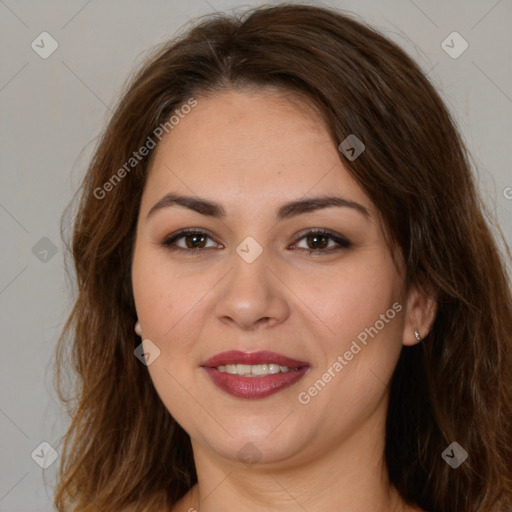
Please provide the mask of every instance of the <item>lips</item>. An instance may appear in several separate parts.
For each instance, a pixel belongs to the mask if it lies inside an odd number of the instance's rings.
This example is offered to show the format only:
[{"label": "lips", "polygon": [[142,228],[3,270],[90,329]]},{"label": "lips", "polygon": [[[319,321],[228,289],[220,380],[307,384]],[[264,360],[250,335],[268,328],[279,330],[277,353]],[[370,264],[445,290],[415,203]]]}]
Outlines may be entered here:
[{"label": "lips", "polygon": [[[298,381],[306,374],[310,367],[309,363],[297,360],[269,351],[262,351],[250,353],[235,351],[228,351],[216,355],[202,363],[201,365],[209,376],[214,384],[223,391],[238,398],[251,399],[258,399],[267,397],[287,388]],[[273,365],[289,368],[286,372],[257,376],[248,376],[229,373],[217,369],[229,365]]]},{"label": "lips", "polygon": [[238,351],[228,351],[217,354],[201,364],[202,367],[215,368],[231,364],[245,364],[249,365],[268,364],[274,363],[282,366],[286,366],[291,369],[309,366],[309,363],[292,359],[282,355],[269,351],[261,351],[249,353]]}]

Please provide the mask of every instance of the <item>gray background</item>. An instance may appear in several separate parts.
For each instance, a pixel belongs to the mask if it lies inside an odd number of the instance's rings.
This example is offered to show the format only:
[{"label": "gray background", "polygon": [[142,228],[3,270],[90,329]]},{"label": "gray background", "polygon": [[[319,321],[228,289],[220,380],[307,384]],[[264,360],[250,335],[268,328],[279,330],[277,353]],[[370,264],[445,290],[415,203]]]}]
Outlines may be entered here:
[{"label": "gray background", "polygon": [[[0,512],[52,510],[51,496],[58,460],[43,472],[30,455],[44,440],[59,450],[59,441],[68,423],[57,402],[52,387],[53,350],[73,299],[63,267],[63,247],[59,232],[60,217],[82,177],[97,138],[110,115],[109,109],[127,78],[144,59],[151,47],[173,36],[180,27],[196,16],[235,7],[260,5],[264,2],[239,3],[219,0],[153,1],[0,1],[0,29],[1,51],[0,101],[1,122],[0,221],[2,248],[0,255],[0,309],[2,333],[0,404]],[[454,114],[476,164],[478,181],[493,220],[498,221],[510,245],[512,238],[512,179],[509,152],[512,118],[512,71],[512,0],[433,1],[407,0],[365,1],[338,0],[323,3],[356,12],[407,50],[429,75]],[[31,43],[45,30],[59,43],[56,51],[44,60],[31,48]],[[453,60],[440,45],[455,30],[470,44],[465,53]],[[40,252],[54,245],[57,254]]]}]

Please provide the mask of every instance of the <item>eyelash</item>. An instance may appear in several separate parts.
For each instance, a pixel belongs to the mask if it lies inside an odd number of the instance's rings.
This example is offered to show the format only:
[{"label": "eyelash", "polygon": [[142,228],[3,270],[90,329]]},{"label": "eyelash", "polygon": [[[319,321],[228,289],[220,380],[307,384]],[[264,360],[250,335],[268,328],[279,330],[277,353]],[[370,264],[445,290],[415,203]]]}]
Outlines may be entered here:
[{"label": "eyelash", "polygon": [[[309,251],[309,257],[313,254],[319,254],[323,253],[330,254],[335,251],[343,249],[348,249],[352,244],[346,237],[324,229],[311,229],[301,234],[300,233],[294,245],[303,239],[312,236],[320,236],[328,238],[338,244],[338,246],[327,249],[308,249],[300,248],[298,249]],[[162,245],[171,251],[197,254],[200,252],[211,248],[187,248],[187,249],[173,245],[176,241],[187,236],[200,235],[206,235],[208,238],[213,239],[207,232],[194,229],[184,229],[166,239],[162,243]]]}]

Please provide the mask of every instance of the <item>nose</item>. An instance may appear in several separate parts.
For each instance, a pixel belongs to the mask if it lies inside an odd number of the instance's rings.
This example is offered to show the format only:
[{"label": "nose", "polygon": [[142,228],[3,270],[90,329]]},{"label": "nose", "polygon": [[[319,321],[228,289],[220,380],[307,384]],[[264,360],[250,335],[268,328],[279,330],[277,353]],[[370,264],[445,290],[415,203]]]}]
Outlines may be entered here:
[{"label": "nose", "polygon": [[240,329],[251,331],[259,328],[275,326],[285,321],[290,316],[289,290],[278,275],[278,271],[272,268],[272,263],[267,256],[265,250],[259,257],[250,264],[235,252],[233,254],[233,268],[221,283],[217,291],[215,314],[220,321]]}]

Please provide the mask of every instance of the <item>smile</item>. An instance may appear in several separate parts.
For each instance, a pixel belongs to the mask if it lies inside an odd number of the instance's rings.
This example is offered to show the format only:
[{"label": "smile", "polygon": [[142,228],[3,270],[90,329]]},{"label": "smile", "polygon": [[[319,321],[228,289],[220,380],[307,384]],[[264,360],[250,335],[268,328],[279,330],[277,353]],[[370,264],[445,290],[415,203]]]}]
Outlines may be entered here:
[{"label": "smile", "polygon": [[298,381],[306,374],[310,367],[309,363],[295,360],[282,355],[267,351],[249,353],[237,351],[229,351],[216,355],[200,365],[207,373],[215,385],[223,391],[238,398],[253,399],[265,398],[287,388]]},{"label": "smile", "polygon": [[282,366],[276,363],[269,364],[260,364],[256,365],[238,364],[222,365],[216,368],[221,372],[248,377],[255,377],[281,373],[285,373],[290,371],[290,368],[286,366]]}]

